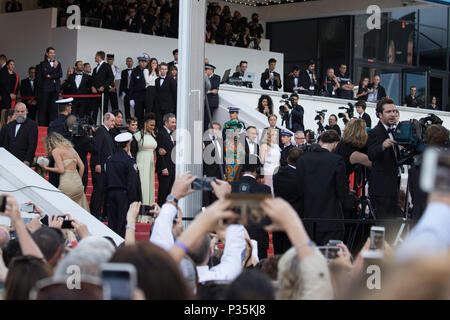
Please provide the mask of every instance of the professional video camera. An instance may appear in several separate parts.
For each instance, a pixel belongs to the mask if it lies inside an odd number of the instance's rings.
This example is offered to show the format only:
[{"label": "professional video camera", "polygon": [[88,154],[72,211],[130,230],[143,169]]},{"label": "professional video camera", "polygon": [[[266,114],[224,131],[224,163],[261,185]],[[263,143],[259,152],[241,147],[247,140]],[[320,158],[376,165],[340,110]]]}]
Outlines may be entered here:
[{"label": "professional video camera", "polygon": [[318,133],[319,135],[325,131],[325,129],[320,121],[321,121],[321,118],[325,119],[325,116],[327,111],[328,110],[324,109],[319,111],[316,110],[317,115],[316,116],[314,119],[316,122],[317,120],[318,129]]},{"label": "professional video camera", "polygon": [[420,120],[414,119],[400,122],[397,126],[394,133],[394,138],[398,145],[402,146],[404,148],[400,148],[400,154],[398,157],[398,165],[406,164],[410,164],[413,157],[422,153],[425,149],[425,145],[426,141],[425,132],[428,127],[434,124],[439,124],[440,126],[443,122],[440,118],[433,114],[429,114],[427,117],[419,119]]},{"label": "professional video camera", "polygon": [[289,111],[286,111],[286,105],[289,109],[293,109],[292,103],[293,99],[287,94],[283,94],[282,96],[282,100],[279,102],[284,104],[279,107],[279,113],[282,119],[282,125],[288,123],[289,113]]},{"label": "professional video camera", "polygon": [[339,113],[338,116],[339,118],[343,119],[344,124],[346,125],[348,121],[345,117],[345,113],[347,113],[350,120],[351,119],[355,116],[354,115],[355,106],[351,103],[349,101],[348,106],[350,107],[339,107],[340,110],[346,110],[346,112],[344,113]]},{"label": "professional video camera", "polygon": [[92,124],[92,122],[89,116],[85,116],[85,117],[80,118],[73,124],[72,129],[72,135],[75,136],[85,136],[89,135],[90,131],[95,130],[96,126]]}]

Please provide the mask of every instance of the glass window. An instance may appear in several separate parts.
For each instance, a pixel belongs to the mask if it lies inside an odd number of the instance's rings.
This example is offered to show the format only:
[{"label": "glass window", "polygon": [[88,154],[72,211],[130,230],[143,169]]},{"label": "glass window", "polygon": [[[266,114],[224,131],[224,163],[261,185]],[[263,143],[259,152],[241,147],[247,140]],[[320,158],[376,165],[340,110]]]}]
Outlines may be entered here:
[{"label": "glass window", "polygon": [[419,37],[420,59],[420,65],[434,68],[444,70],[446,69],[447,40],[447,31],[441,29],[420,25],[419,30]]}]

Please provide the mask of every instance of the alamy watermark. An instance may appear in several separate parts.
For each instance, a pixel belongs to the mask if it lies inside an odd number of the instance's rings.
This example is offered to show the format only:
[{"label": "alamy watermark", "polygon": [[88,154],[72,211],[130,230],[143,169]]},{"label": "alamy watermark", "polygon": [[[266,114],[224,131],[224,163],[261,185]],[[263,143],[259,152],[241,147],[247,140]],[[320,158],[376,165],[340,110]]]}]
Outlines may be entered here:
[{"label": "alamy watermark", "polygon": [[367,267],[366,273],[370,275],[367,279],[366,284],[368,289],[371,290],[375,290],[373,289],[380,290],[381,288],[381,270],[379,266],[377,265],[371,265]]},{"label": "alamy watermark", "polygon": [[75,5],[72,5],[68,7],[66,12],[67,14],[71,14],[67,19],[67,28],[71,30],[76,29],[78,30],[81,29],[81,10],[79,6]]},{"label": "alamy watermark", "polygon": [[366,13],[370,15],[366,22],[367,28],[370,30],[377,29],[381,29],[381,9],[379,6],[375,5],[371,5],[367,8]]},{"label": "alamy watermark", "polygon": [[66,282],[67,287],[70,291],[75,289],[80,290],[81,288],[81,271],[79,266],[77,265],[71,265],[66,268],[66,273],[68,276]]}]

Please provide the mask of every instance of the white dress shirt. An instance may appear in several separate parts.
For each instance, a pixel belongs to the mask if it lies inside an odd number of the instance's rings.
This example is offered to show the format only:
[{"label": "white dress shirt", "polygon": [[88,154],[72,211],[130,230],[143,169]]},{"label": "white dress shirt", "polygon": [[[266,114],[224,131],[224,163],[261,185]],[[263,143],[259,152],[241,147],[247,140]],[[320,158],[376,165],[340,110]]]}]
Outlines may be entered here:
[{"label": "white dress shirt", "polygon": [[160,86],[162,86],[165,80],[166,76],[162,77],[160,77]]},{"label": "white dress shirt", "polygon": [[150,242],[160,247],[165,250],[169,250],[174,244],[174,239],[172,231],[173,222],[177,214],[177,209],[174,205],[170,204],[164,204],[161,209],[160,213],[155,220],[153,230],[150,238]]},{"label": "white dress shirt", "polygon": [[222,155],[222,151],[220,145],[217,140],[218,139],[214,137],[216,136],[209,135],[210,139],[214,145],[215,146],[216,154],[216,158],[221,159]]},{"label": "white dress shirt", "polygon": [[155,72],[152,74],[150,74],[150,72],[147,68],[145,69],[144,70],[144,75],[146,83],[146,87],[153,86],[155,86],[155,82],[158,77],[157,73]]},{"label": "white dress shirt", "polygon": [[76,74],[75,77],[75,83],[77,88],[79,88],[80,85],[82,80],[83,75],[81,74]]},{"label": "white dress shirt", "polygon": [[398,248],[396,252],[396,259],[403,261],[426,255],[446,254],[450,248],[450,206],[442,203],[435,202],[429,204],[420,220]]},{"label": "white dress shirt", "polygon": [[96,72],[98,73],[98,71],[101,66],[104,62],[105,61],[101,61],[96,68]]},{"label": "white dress shirt", "polygon": [[19,130],[21,126],[22,125],[18,123],[16,124],[15,133],[15,137],[16,137]]},{"label": "white dress shirt", "polygon": [[197,266],[198,279],[199,283],[209,281],[233,281],[241,273],[243,258],[246,247],[246,243],[244,233],[244,227],[241,225],[229,225],[226,230],[226,238],[224,250],[220,264],[217,265],[211,268],[208,266]]},{"label": "white dress shirt", "polygon": [[256,154],[256,142],[252,142],[248,137],[246,138],[249,148],[249,153],[252,154]]}]

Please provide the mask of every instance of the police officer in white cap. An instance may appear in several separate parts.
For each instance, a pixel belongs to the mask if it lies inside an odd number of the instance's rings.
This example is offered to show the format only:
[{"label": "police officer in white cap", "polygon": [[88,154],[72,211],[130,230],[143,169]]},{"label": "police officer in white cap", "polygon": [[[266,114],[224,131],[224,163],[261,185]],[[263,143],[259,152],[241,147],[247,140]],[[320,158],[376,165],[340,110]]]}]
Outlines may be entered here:
[{"label": "police officer in white cap", "polygon": [[53,120],[50,124],[47,130],[47,134],[50,134],[52,132],[56,132],[64,136],[65,138],[70,139],[71,135],[68,129],[65,124],[68,116],[72,113],[72,106],[73,98],[68,98],[66,99],[62,99],[55,102],[58,106],[59,115],[57,119]]},{"label": "police officer in white cap", "polygon": [[138,200],[138,175],[137,166],[134,160],[130,154],[130,146],[132,139],[132,134],[128,132],[117,135],[114,140],[117,144],[117,152],[112,155],[107,161],[105,165],[107,193],[107,198],[108,226],[121,237],[125,237],[126,223],[126,216],[130,204]]}]

